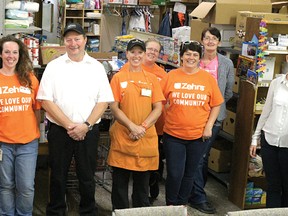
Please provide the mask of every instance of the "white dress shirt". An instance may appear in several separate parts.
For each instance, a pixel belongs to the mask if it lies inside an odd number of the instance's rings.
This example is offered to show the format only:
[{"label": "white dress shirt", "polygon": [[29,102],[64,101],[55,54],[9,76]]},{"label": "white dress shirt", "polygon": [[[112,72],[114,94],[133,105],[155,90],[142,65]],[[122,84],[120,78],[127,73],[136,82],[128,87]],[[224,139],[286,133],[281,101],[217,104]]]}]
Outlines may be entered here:
[{"label": "white dress shirt", "polygon": [[288,75],[284,74],[271,81],[266,100],[262,113],[260,117],[255,131],[252,137],[252,141],[251,145],[256,146],[261,134],[262,129],[265,133],[265,138],[268,143],[273,146],[282,147],[288,148],[288,81],[287,79]]}]

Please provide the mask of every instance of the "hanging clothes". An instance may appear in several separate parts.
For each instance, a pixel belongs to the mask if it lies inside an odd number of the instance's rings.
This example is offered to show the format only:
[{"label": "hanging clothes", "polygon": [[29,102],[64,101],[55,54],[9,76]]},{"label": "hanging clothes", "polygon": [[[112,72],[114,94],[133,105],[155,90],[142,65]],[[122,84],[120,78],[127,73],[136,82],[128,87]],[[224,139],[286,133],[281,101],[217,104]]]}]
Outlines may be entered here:
[{"label": "hanging clothes", "polygon": [[128,13],[126,9],[124,9],[121,11],[122,23],[121,31],[120,35],[127,35],[126,25],[126,21],[125,20],[127,15],[128,17]]},{"label": "hanging clothes", "polygon": [[147,6],[147,8],[143,10],[145,17],[145,28],[146,32],[152,32],[151,22],[151,18],[155,17],[149,12],[149,8]]},{"label": "hanging clothes", "polygon": [[176,12],[174,11],[172,14],[171,27],[174,28],[180,27],[183,26],[189,26],[189,15],[186,11],[185,15],[184,13]]},{"label": "hanging clothes", "polygon": [[158,34],[165,36],[172,37],[172,31],[170,19],[170,13],[171,12],[167,11],[161,22],[159,29]]},{"label": "hanging clothes", "polygon": [[145,21],[144,14],[141,9],[136,9],[132,11],[131,16],[129,22],[129,30],[136,30],[140,31],[145,32]]}]

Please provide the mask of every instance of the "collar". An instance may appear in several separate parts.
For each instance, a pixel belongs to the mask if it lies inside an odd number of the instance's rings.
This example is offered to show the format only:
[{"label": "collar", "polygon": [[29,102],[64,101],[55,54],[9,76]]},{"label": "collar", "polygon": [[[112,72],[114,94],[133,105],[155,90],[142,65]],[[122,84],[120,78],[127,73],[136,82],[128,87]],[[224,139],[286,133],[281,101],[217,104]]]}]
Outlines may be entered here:
[{"label": "collar", "polygon": [[288,75],[286,74],[282,76],[281,81],[280,83],[286,85],[288,88],[288,82],[287,77]]},{"label": "collar", "polygon": [[[86,63],[90,64],[92,63],[91,58],[87,53],[86,50],[82,61],[78,62],[79,63]],[[63,55],[63,56],[66,63],[72,63],[75,62],[71,60],[68,55],[67,52]]]}]

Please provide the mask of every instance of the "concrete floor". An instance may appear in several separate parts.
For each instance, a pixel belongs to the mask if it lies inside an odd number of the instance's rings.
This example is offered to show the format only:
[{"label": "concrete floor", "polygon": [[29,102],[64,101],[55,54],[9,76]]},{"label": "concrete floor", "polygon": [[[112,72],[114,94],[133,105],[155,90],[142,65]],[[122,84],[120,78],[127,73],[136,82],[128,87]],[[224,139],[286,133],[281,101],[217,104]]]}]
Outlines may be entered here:
[{"label": "concrete floor", "polygon": [[[228,195],[227,187],[221,183],[217,179],[210,175],[205,189],[209,200],[213,204],[217,211],[215,215],[219,216],[223,216],[229,211],[236,211],[240,209],[230,202],[227,197]],[[34,207],[33,216],[41,216],[45,215],[45,209],[48,199],[48,171],[47,167],[42,167],[37,169],[36,173],[35,186],[35,194]],[[111,189],[111,180],[109,175],[104,176],[106,179],[103,186],[101,185],[103,177],[102,172],[98,172],[96,176],[97,184],[95,196],[96,200],[99,210],[99,216],[111,216],[112,212],[111,201],[110,197],[111,195],[109,191],[107,191]],[[79,200],[80,199],[76,189],[73,189],[73,185],[69,185],[70,188],[67,193],[68,212],[68,216],[75,216],[79,214],[77,212]],[[163,181],[160,185],[160,193],[157,200],[153,204],[153,206],[165,206],[165,189]],[[202,216],[207,214],[202,213],[188,206],[187,205],[188,212],[188,216]],[[71,180],[70,182],[76,182]]]}]

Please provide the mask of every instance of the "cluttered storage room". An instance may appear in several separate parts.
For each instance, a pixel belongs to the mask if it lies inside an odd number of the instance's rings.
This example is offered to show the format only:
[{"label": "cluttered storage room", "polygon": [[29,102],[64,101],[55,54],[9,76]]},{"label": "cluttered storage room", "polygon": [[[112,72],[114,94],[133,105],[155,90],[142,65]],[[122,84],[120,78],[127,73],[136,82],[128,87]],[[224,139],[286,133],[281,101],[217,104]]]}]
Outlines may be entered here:
[{"label": "cluttered storage room", "polygon": [[255,215],[280,216],[288,214],[288,1],[269,0],[39,0],[0,0],[0,215],[27,215],[136,216],[200,216],[204,215],[233,216]]}]

